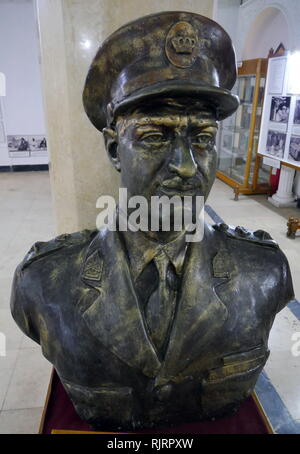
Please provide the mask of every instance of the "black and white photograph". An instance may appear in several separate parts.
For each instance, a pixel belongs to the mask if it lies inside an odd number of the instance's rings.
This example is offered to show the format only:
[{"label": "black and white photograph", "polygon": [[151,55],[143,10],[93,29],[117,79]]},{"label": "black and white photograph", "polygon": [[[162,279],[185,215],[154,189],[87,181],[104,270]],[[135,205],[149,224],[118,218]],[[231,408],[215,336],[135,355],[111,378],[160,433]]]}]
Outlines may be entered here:
[{"label": "black and white photograph", "polygon": [[294,114],[294,118],[293,123],[299,125],[300,125],[300,99],[298,99],[297,98],[296,103]]},{"label": "black and white photograph", "polygon": [[288,159],[293,162],[297,162],[300,166],[300,136],[298,135],[292,135],[291,138],[289,148],[289,154]]},{"label": "black and white photograph", "polygon": [[28,156],[34,157],[43,156],[47,156],[47,141],[45,136],[41,135],[8,135],[7,140],[8,148],[10,157],[23,157]]},{"label": "black and white photograph", "polygon": [[291,97],[281,96],[282,97],[277,97],[273,96],[271,102],[270,121],[274,122],[283,123],[287,124],[289,116],[290,108]]},{"label": "black and white photograph", "polygon": [[275,157],[282,159],[284,154],[285,145],[286,139],[286,134],[276,131],[272,130],[269,130],[267,136],[266,153]]},{"label": "black and white photograph", "polygon": [[232,143],[233,136],[232,133],[227,133],[229,134],[224,134],[222,140],[223,138],[223,141],[222,146],[227,149],[231,150],[233,144]]}]

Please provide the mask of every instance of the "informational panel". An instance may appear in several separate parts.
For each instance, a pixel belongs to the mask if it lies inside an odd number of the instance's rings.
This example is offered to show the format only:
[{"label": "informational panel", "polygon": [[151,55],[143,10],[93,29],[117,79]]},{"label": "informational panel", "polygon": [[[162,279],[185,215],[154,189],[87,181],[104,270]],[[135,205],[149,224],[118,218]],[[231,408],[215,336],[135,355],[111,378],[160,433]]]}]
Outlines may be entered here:
[{"label": "informational panel", "polygon": [[47,165],[49,161],[47,147],[47,139],[45,135],[19,135],[21,134],[11,135],[7,134],[6,131],[4,116],[4,107],[3,98],[0,97],[0,167],[7,167],[19,165]]},{"label": "informational panel", "polygon": [[47,157],[47,144],[46,137],[41,135],[22,135],[8,135],[7,138],[8,150],[10,158],[31,157]]},{"label": "informational panel", "polygon": [[269,59],[264,103],[260,133],[258,153],[281,162],[286,162],[292,164],[300,169],[300,93],[295,93],[294,73],[296,60],[300,65],[300,58],[296,58],[292,55],[273,58]]}]

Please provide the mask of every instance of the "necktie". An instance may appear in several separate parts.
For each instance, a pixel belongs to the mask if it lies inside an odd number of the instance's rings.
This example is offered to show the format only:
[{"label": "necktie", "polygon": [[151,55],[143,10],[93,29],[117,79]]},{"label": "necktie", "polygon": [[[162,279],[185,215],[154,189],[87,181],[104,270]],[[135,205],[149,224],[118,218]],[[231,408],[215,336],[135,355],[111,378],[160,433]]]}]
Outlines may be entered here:
[{"label": "necktie", "polygon": [[145,308],[145,318],[152,339],[158,351],[162,353],[167,342],[170,328],[172,324],[175,311],[176,302],[177,277],[174,267],[169,260],[165,253],[162,251],[153,259],[159,276],[159,280],[158,285],[154,291],[150,296]]}]

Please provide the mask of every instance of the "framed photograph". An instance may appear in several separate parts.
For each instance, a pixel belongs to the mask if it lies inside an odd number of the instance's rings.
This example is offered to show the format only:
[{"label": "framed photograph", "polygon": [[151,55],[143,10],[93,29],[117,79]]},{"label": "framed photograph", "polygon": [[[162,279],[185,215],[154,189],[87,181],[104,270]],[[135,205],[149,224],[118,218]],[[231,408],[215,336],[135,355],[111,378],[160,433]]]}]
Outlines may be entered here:
[{"label": "framed photograph", "polygon": [[295,162],[300,165],[300,135],[292,135],[291,138],[289,148],[289,154],[288,159],[293,162]]},{"label": "framed photograph", "polygon": [[284,84],[285,74],[287,59],[286,57],[280,57],[273,59],[272,58],[269,60],[268,81],[268,94],[274,93],[278,93],[278,94],[282,93]]},{"label": "framed photograph", "polygon": [[27,135],[30,148],[30,156],[33,157],[40,157],[47,156],[47,141],[45,136],[28,136]]},{"label": "framed photograph", "polygon": [[291,97],[289,96],[272,96],[270,114],[270,121],[274,122],[287,124],[288,122],[289,115],[290,109]]},{"label": "framed photograph", "polygon": [[269,129],[267,136],[266,153],[277,158],[282,159],[284,154],[285,145],[286,139],[286,134],[278,131],[270,130]]},{"label": "framed photograph", "polygon": [[227,149],[231,150],[232,146],[232,141],[233,137],[232,133],[228,133],[227,135],[226,132],[223,136],[223,141],[222,146]]},{"label": "framed photograph", "polygon": [[8,135],[7,138],[7,144],[10,158],[11,157],[25,157],[25,156],[29,157],[29,150],[30,152],[29,142],[24,138],[27,136]]},{"label": "framed photograph", "polygon": [[295,107],[293,123],[297,125],[300,125],[300,99],[298,99],[297,98]]},{"label": "framed photograph", "polygon": [[239,147],[240,149],[245,151],[245,155],[246,154],[248,145],[248,133],[244,132],[242,132],[240,133],[239,142]]},{"label": "framed photograph", "polygon": [[39,135],[8,135],[7,140],[8,148],[10,157],[22,157],[27,156],[36,157],[47,156],[47,141],[45,136]]}]

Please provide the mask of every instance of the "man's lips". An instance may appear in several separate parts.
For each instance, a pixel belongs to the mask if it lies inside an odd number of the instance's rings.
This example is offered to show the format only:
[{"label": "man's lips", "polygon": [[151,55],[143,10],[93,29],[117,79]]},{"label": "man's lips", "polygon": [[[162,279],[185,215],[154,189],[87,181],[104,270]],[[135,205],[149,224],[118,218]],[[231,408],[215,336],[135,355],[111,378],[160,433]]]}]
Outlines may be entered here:
[{"label": "man's lips", "polygon": [[170,179],[168,180],[164,180],[161,184],[163,190],[167,190],[179,192],[187,192],[194,191],[200,187],[200,183],[194,182],[187,183],[181,182],[180,182],[176,179]]}]

